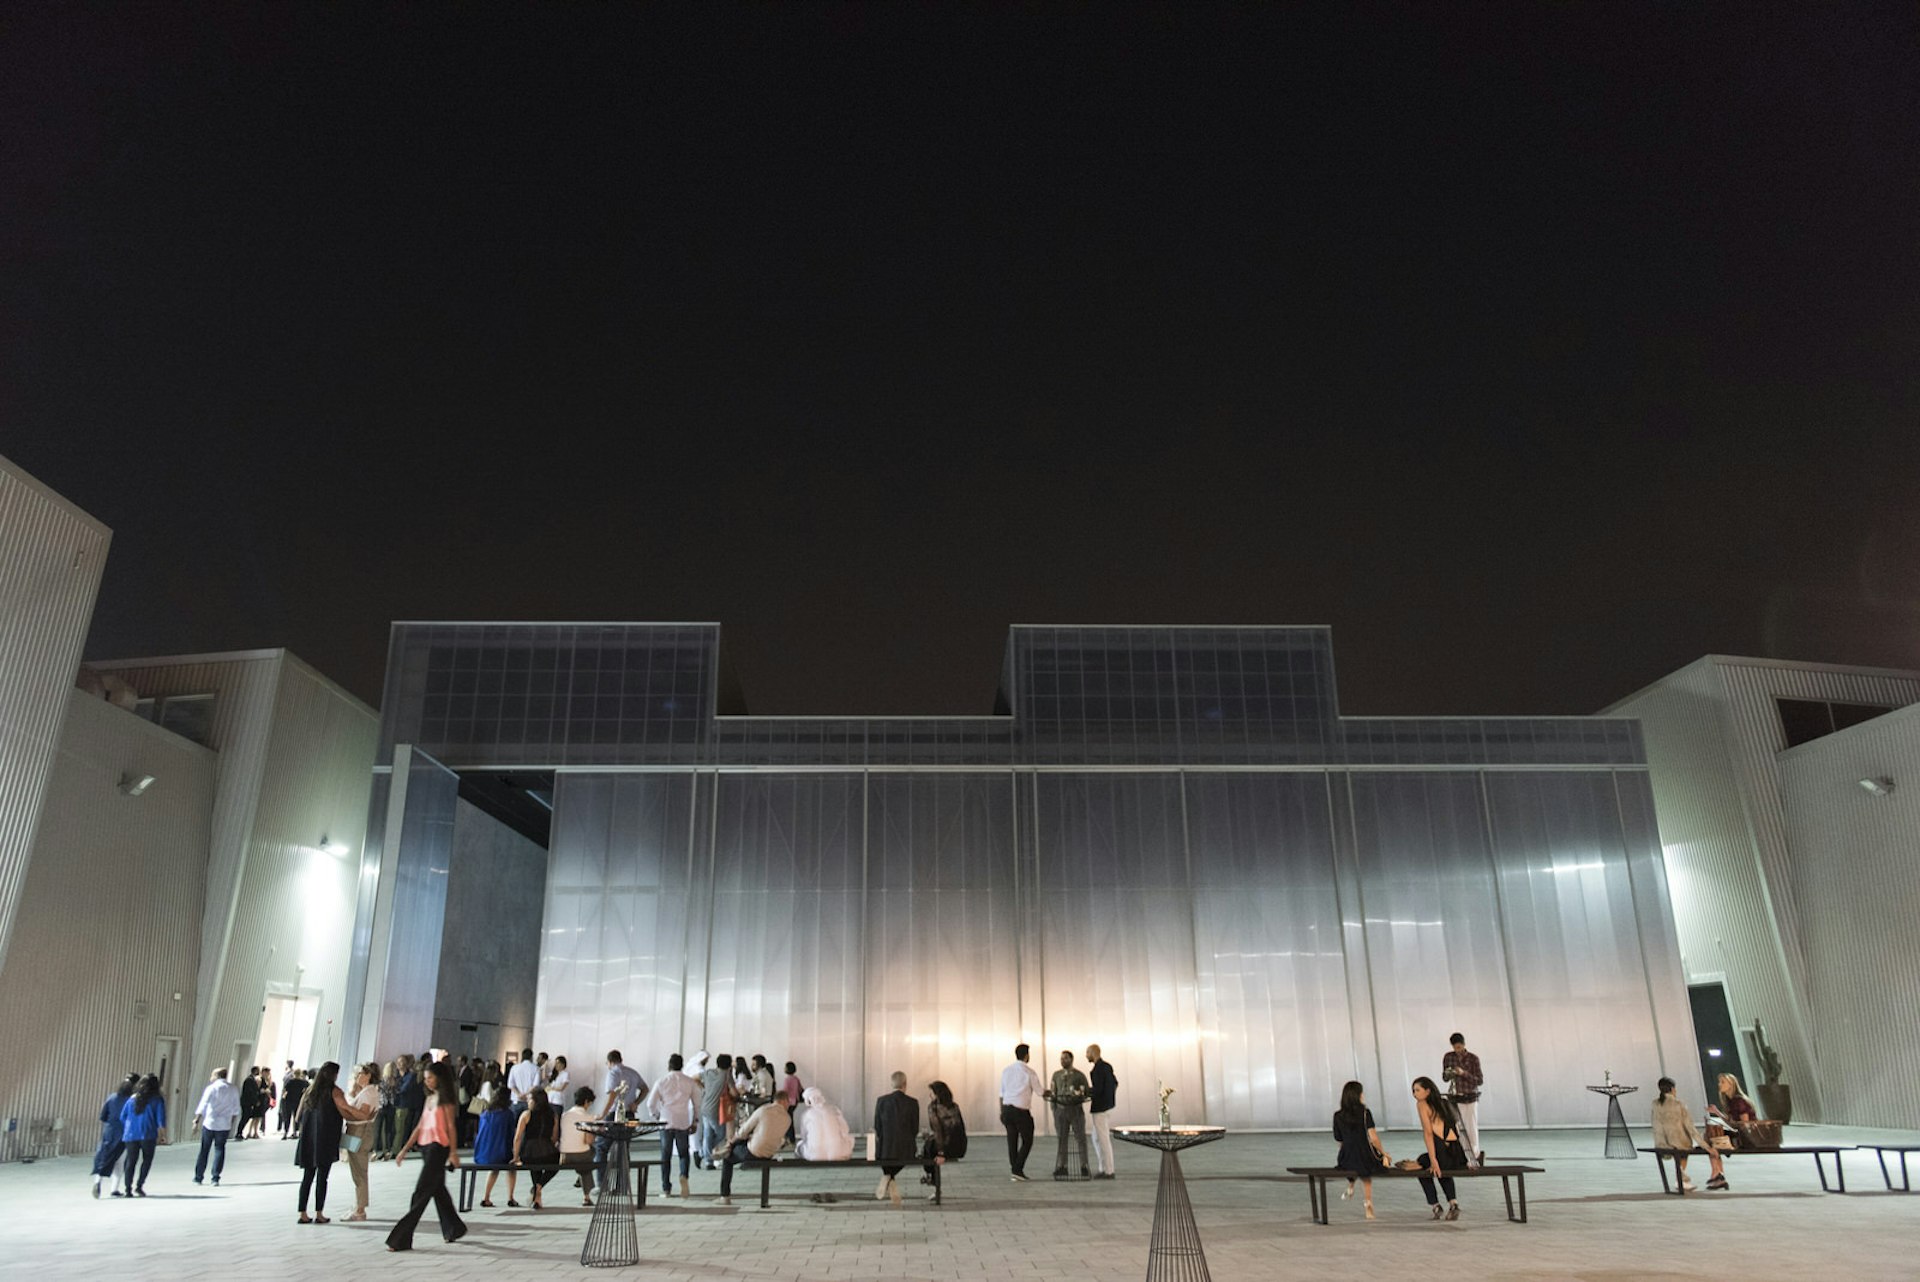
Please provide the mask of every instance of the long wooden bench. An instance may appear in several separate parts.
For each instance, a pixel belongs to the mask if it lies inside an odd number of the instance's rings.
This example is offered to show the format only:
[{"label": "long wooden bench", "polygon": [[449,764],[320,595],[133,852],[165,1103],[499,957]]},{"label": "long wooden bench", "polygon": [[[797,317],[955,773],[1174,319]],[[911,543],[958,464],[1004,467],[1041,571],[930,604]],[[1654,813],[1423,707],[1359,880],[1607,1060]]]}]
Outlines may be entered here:
[{"label": "long wooden bench", "polygon": [[[1520,1165],[1482,1165],[1471,1169],[1440,1171],[1441,1178],[1466,1179],[1498,1176],[1502,1181],[1508,1221],[1523,1224],[1528,1222],[1524,1175],[1544,1173],[1544,1168]],[[1307,1177],[1312,1207],[1313,1222],[1323,1226],[1329,1224],[1328,1182],[1334,1179],[1347,1180],[1353,1173],[1335,1167],[1286,1168],[1288,1173]],[[1423,1170],[1411,1171],[1390,1167],[1374,1173],[1374,1180],[1394,1178],[1416,1179],[1429,1173]]]},{"label": "long wooden bench", "polygon": [[[457,1207],[462,1212],[472,1212],[479,1174],[492,1172],[527,1173],[550,1171],[561,1173],[575,1172],[585,1174],[591,1183],[597,1167],[591,1163],[509,1164],[492,1164],[482,1165],[464,1162],[457,1168],[459,1174]],[[636,1210],[644,1209],[647,1195],[648,1172],[658,1161],[634,1158],[629,1162],[634,1175]]]},{"label": "long wooden bench", "polygon": [[[1872,1150],[1876,1153],[1888,1191],[1912,1192],[1908,1170],[1908,1154],[1920,1151],[1920,1145],[1890,1144],[1869,1143],[1856,1146],[1863,1150]],[[1887,1153],[1899,1154],[1902,1184],[1897,1189],[1893,1184],[1886,1160]]]},{"label": "long wooden bench", "polygon": [[[769,1159],[753,1158],[735,1164],[737,1170],[757,1169],[760,1174],[759,1206],[764,1210],[770,1206],[770,1180],[774,1170],[819,1168],[858,1167],[877,1172],[880,1163],[861,1157],[830,1161],[819,1161],[777,1156]],[[943,1206],[942,1164],[934,1163],[932,1167],[933,1204]],[[902,1176],[910,1169],[922,1165],[922,1160],[903,1163]]]},{"label": "long wooden bench", "polygon": [[[1771,1148],[1748,1148],[1722,1154],[1723,1158],[1735,1158],[1743,1162],[1749,1158],[1776,1155],[1813,1155],[1823,1192],[1846,1193],[1841,1153],[1856,1146],[1816,1145],[1800,1145]],[[1674,1179],[1670,1184],[1666,1169],[1666,1159],[1695,1156],[1711,1156],[1706,1149],[1697,1147],[1689,1149],[1646,1147],[1637,1151],[1655,1155],[1664,1193],[1684,1195],[1688,1191],[1680,1179],[1677,1162]],[[1830,1185],[1823,1161],[1825,1155],[1832,1155],[1835,1162],[1836,1185]]]}]

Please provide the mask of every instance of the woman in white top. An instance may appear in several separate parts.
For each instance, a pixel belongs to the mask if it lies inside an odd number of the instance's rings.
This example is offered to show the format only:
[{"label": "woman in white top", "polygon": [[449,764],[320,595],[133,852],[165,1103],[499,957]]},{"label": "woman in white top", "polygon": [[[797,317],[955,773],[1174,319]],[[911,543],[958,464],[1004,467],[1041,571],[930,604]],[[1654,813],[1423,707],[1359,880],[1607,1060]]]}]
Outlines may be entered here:
[{"label": "woman in white top", "polygon": [[565,1056],[558,1056],[552,1062],[552,1076],[546,1088],[555,1110],[562,1110],[566,1108],[571,1093],[570,1084],[570,1077]]},{"label": "woman in white top", "polygon": [[590,1107],[596,1099],[595,1092],[589,1086],[582,1086],[573,1093],[574,1105],[562,1114],[559,1146],[561,1163],[567,1167],[580,1167],[579,1185],[583,1193],[583,1205],[591,1208],[590,1183],[593,1177],[592,1172],[594,1134],[580,1129],[578,1124],[595,1120]]},{"label": "woman in white top", "polygon": [[345,1127],[347,1156],[355,1191],[355,1209],[346,1219],[350,1221],[366,1221],[369,1201],[369,1166],[372,1156],[374,1124],[381,1102],[380,1065],[369,1062],[359,1066],[352,1080],[352,1090],[346,1096],[349,1107],[360,1112],[365,1120],[347,1120]]}]

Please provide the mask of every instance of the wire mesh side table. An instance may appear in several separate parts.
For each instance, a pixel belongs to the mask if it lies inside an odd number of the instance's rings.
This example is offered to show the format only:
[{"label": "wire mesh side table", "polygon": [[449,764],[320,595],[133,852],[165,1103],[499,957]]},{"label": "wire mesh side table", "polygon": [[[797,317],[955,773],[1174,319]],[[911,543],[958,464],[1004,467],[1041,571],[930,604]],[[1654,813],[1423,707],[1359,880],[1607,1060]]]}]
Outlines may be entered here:
[{"label": "wire mesh side table", "polygon": [[630,1144],[635,1135],[659,1130],[665,1123],[655,1122],[576,1122],[577,1129],[607,1139],[606,1164],[611,1176],[611,1187],[600,1191],[589,1225],[580,1261],[584,1268],[630,1267],[639,1264],[635,1198],[631,1177]]},{"label": "wire mesh side table", "polygon": [[1162,1153],[1147,1274],[1147,1282],[1211,1282],[1178,1156],[1180,1150],[1223,1138],[1226,1128],[1217,1126],[1149,1127],[1114,1127],[1111,1133],[1117,1139],[1158,1150]]},{"label": "wire mesh side table", "polygon": [[1637,1091],[1638,1087],[1613,1084],[1601,1086],[1587,1086],[1589,1091],[1609,1097],[1607,1128],[1603,1155],[1610,1159],[1637,1159],[1637,1153],[1619,1101],[1619,1096]]}]

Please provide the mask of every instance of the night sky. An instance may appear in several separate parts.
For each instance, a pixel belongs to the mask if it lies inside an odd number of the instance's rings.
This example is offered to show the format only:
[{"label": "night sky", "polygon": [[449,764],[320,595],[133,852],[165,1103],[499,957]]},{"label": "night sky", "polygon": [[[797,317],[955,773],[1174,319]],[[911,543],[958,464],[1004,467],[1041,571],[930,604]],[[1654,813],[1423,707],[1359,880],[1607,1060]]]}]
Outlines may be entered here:
[{"label": "night sky", "polygon": [[1332,623],[1345,711],[1368,714],[1590,712],[1708,651],[1920,667],[1920,6],[1555,4],[1237,10],[1168,6],[407,6],[395,12],[284,5],[11,5],[0,29],[0,450],[115,529],[90,657],[285,646],[377,702],[390,619],[717,620],[753,712],[986,713],[1013,622]]}]

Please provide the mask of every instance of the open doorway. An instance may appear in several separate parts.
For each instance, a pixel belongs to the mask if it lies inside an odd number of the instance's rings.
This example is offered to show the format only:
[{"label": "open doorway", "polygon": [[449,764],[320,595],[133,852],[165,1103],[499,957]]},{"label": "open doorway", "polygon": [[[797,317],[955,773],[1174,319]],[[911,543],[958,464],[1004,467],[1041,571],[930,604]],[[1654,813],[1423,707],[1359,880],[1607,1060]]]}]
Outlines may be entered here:
[{"label": "open doorway", "polygon": [[277,1079],[283,1074],[288,1060],[303,1069],[309,1067],[314,1047],[314,1036],[321,1003],[319,990],[296,990],[284,984],[269,984],[263,1003],[261,1024],[255,1043],[262,1062],[270,1067]]},{"label": "open doorway", "polygon": [[161,1097],[167,1108],[166,1118],[173,1124],[167,1131],[169,1140],[181,1133],[181,1120],[184,1116],[184,1085],[181,1080],[180,1061],[181,1038],[174,1036],[162,1036],[155,1039],[154,1072],[161,1082]]},{"label": "open doorway", "polygon": [[1724,982],[1715,979],[1689,984],[1689,996],[1697,1042],[1705,1103],[1717,1103],[1717,1079],[1723,1073],[1732,1073],[1745,1084],[1747,1080],[1741,1061],[1741,1047]]}]

